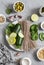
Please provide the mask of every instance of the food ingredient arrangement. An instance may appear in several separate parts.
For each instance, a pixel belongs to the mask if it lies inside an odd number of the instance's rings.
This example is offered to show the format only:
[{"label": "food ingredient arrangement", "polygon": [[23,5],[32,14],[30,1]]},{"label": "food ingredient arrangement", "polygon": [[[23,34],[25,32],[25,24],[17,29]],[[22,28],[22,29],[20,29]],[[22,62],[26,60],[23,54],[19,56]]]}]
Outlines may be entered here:
[{"label": "food ingredient arrangement", "polygon": [[21,29],[21,26],[18,22],[16,25],[11,23],[7,26],[6,30],[6,34],[8,37],[8,39],[7,40],[10,45],[13,44],[11,45],[16,45],[16,49],[17,48],[21,47],[24,37],[24,36]]},{"label": "food ingredient arrangement", "polygon": [[[38,33],[39,27],[42,29],[39,29],[44,31],[44,21],[40,23],[40,27],[39,24],[31,24],[31,21],[33,22],[37,22],[39,20],[39,16],[38,15],[34,13],[35,14],[32,14],[30,18],[32,19],[30,20],[32,21],[24,20],[22,20],[22,16],[20,15],[12,15],[8,17],[7,16],[7,21],[8,19],[10,23],[8,24],[5,30],[5,35],[7,42],[12,49],[19,51],[29,51],[31,49],[36,47],[37,45],[36,46],[36,42],[39,38],[40,41],[44,41],[44,32]],[[6,10],[6,12],[8,15],[12,13],[12,12],[14,9],[14,12],[18,13],[19,12],[20,13],[21,11],[22,13],[25,7],[23,2],[17,2],[13,4],[13,9],[10,9],[12,8],[7,7]],[[38,59],[42,61],[44,61],[44,48],[40,48],[37,52],[36,54]],[[28,58],[23,58],[20,60],[20,64],[22,65],[22,61],[24,64],[25,65],[31,65],[31,60]],[[6,21],[6,17],[4,15],[0,14],[0,24],[7,22]],[[39,11],[40,15],[44,16],[44,7],[41,7]],[[14,22],[19,21],[16,23]],[[22,21],[20,21],[21,18]],[[17,54],[16,53],[16,55],[17,55]]]}]

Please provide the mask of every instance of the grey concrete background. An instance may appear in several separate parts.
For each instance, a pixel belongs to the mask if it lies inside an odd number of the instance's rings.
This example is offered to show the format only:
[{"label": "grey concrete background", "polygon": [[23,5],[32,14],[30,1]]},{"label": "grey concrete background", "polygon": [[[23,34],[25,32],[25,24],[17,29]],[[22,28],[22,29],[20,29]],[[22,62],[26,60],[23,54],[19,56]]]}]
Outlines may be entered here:
[{"label": "grey concrete background", "polygon": [[[30,20],[30,16],[34,13],[37,13],[38,15],[39,9],[40,7],[44,5],[44,0],[0,0],[0,15],[2,13],[3,14],[7,17],[8,16],[10,16],[6,14],[5,11],[6,7],[10,4],[10,5],[17,1],[21,1],[25,4],[25,8],[23,12],[17,14],[19,14],[23,16],[23,19],[27,19]],[[37,45],[38,45],[36,49],[30,50],[30,52],[25,53],[27,52],[21,53],[21,55],[19,57],[13,56],[15,52],[16,51],[13,52],[10,48],[10,51],[14,60],[17,59],[24,57],[25,57],[25,56],[30,58],[32,62],[32,65],[44,65],[44,62],[39,61],[36,57],[36,50],[41,47],[44,47],[44,41],[40,41],[38,38]],[[2,25],[0,25],[0,43],[3,43],[7,45],[7,42],[5,40],[5,35],[4,37],[5,33],[4,35],[4,30],[8,23],[8,21],[6,21],[6,23]],[[43,21],[44,21],[44,17],[41,17],[39,14],[39,21],[38,22],[34,22],[37,24]],[[39,34],[41,32],[44,32],[44,31],[39,30]],[[15,14],[14,12],[13,14]],[[11,65],[13,65],[12,63]],[[32,22],[32,24],[33,24],[33,23]]]}]

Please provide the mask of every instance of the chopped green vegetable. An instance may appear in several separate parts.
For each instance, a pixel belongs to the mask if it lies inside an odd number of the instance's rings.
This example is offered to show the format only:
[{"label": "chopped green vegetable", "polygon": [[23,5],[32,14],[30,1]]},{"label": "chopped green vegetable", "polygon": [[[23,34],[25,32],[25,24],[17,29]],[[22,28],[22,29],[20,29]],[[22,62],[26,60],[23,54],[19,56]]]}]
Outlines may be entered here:
[{"label": "chopped green vegetable", "polygon": [[38,29],[38,25],[34,24],[32,26],[31,24],[30,31],[30,32],[35,31],[36,33]]},{"label": "chopped green vegetable", "polygon": [[44,41],[44,33],[40,33],[39,37],[41,41]]},{"label": "chopped green vegetable", "polygon": [[9,24],[8,25],[6,29],[6,34],[9,35],[14,31],[15,25],[11,23]]},{"label": "chopped green vegetable", "polygon": [[11,30],[7,27],[5,31],[7,35],[10,35],[11,34]]},{"label": "chopped green vegetable", "polygon": [[9,36],[8,43],[13,44],[15,44],[16,48],[20,48],[22,44],[24,38],[24,34],[23,36],[21,29],[21,25],[18,23],[15,25],[11,23],[7,26],[6,31],[6,35],[8,35]]},{"label": "chopped green vegetable", "polygon": [[8,8],[6,10],[7,15],[8,13],[9,15],[12,11],[12,9]]},{"label": "chopped green vegetable", "polygon": [[17,47],[21,46],[23,41],[24,37],[22,37],[23,34],[19,36],[20,33],[19,33],[16,38],[17,38],[16,43],[16,44]]},{"label": "chopped green vegetable", "polygon": [[34,33],[36,34],[32,34],[31,37],[32,40],[37,40],[38,38],[38,33]]},{"label": "chopped green vegetable", "polygon": [[14,32],[18,34],[18,33],[21,29],[21,25],[19,23],[15,25]]},{"label": "chopped green vegetable", "polygon": [[30,28],[31,38],[33,40],[37,40],[38,38],[38,25],[34,24],[33,25],[32,24]]}]

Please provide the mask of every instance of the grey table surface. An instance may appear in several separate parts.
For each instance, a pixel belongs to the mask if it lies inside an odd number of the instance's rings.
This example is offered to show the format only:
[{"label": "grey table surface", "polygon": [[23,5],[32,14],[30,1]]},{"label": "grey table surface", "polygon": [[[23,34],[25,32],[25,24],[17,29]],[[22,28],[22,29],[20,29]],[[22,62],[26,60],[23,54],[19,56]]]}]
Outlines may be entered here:
[{"label": "grey table surface", "polygon": [[[25,6],[25,8],[23,12],[17,14],[19,14],[23,16],[23,19],[27,19],[30,20],[30,16],[34,13],[37,13],[38,15],[39,9],[40,7],[44,5],[44,0],[0,0],[0,14],[4,14],[6,17],[10,15],[7,15],[5,12],[6,7],[10,4],[10,5],[17,1],[21,1],[24,2]],[[44,47],[44,41],[40,41],[38,38],[37,45],[38,45],[37,48],[35,49],[31,50],[29,51],[31,52],[27,52],[26,54],[26,52],[21,54],[19,57],[14,57],[16,56],[13,57],[13,53],[15,53],[15,51],[13,52],[10,48],[10,51],[12,55],[12,56],[15,61],[15,58],[18,59],[22,57],[29,57],[31,59],[32,63],[32,65],[44,65],[44,62],[40,62],[39,59],[38,61],[35,55],[36,54],[36,50],[38,48],[43,47]],[[8,21],[6,21],[6,23],[2,25],[0,25],[0,43],[2,43],[7,44],[4,37],[4,30],[8,23]],[[44,21],[44,17],[39,16],[39,21],[38,22],[34,22],[37,24],[43,21]],[[41,32],[44,32],[44,31],[39,30],[39,34]],[[13,14],[15,14],[14,12]],[[13,65],[12,63],[11,65]],[[33,23],[32,22],[32,24],[33,24]]]}]

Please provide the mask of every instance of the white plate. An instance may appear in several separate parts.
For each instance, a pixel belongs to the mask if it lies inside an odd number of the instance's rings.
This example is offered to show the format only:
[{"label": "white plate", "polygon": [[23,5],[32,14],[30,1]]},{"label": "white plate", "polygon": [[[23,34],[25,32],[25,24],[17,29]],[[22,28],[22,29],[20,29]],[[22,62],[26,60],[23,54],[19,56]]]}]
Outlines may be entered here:
[{"label": "white plate", "polygon": [[[8,43],[11,48],[17,51],[25,51],[23,50],[14,48],[16,47],[12,45],[11,45]],[[18,22],[19,21],[15,21],[11,24],[17,24]],[[8,39],[8,35],[6,35],[6,40],[9,40]],[[9,41],[7,41],[7,42],[8,42]]]},{"label": "white plate", "polygon": [[0,24],[3,24],[6,22],[6,17],[2,14],[0,14],[0,16],[4,17],[5,21],[2,23],[0,21]]}]

